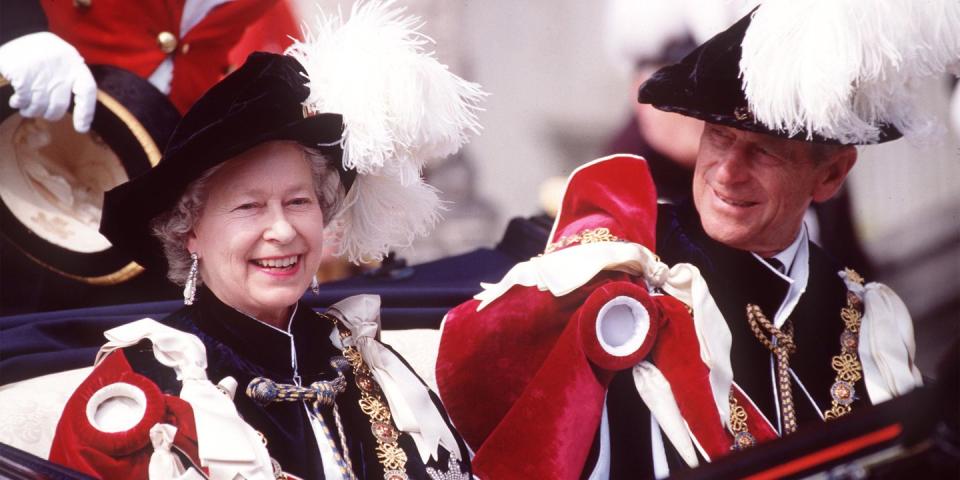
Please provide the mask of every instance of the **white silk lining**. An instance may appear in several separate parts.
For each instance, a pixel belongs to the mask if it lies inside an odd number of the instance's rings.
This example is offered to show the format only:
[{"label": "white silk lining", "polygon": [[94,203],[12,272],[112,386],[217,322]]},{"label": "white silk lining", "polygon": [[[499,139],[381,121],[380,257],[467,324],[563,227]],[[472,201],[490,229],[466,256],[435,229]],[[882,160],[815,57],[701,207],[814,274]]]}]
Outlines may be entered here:
[{"label": "white silk lining", "polygon": [[89,424],[101,432],[112,433],[126,431],[136,426],[143,418],[147,404],[146,396],[141,389],[131,384],[123,382],[116,382],[104,386],[97,390],[89,399],[86,406],[86,414]]},{"label": "white silk lining", "polygon": [[[661,428],[688,466],[693,467],[699,466],[694,445],[693,436],[682,416],[669,383],[660,371],[650,362],[644,361],[637,365],[633,369],[634,384],[640,396]],[[704,455],[708,462],[710,456]]]},{"label": "white silk lining", "polygon": [[648,311],[640,302],[633,298],[625,296],[619,296],[612,299],[603,305],[598,313],[596,321],[596,334],[599,342],[603,349],[611,355],[620,357],[625,356],[637,351],[645,340],[650,328],[650,316]]}]

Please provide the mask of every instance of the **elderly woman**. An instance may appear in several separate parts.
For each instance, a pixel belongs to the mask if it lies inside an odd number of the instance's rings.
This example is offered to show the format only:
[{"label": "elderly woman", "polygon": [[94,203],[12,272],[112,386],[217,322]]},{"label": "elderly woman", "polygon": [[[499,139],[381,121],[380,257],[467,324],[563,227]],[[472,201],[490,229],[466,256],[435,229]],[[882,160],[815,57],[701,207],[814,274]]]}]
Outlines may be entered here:
[{"label": "elderly woman", "polygon": [[[418,48],[410,20],[375,4],[364,4],[345,25],[324,20],[310,43],[296,45],[290,55],[255,54],[240,68],[206,93],[182,120],[158,167],[107,194],[101,232],[148,268],[164,269],[172,281],[184,285],[185,307],[159,322],[145,319],[110,330],[94,370],[70,399],[59,424],[50,460],[102,478],[404,478],[469,478],[469,457],[437,398],[396,353],[379,342],[379,299],[374,296],[350,297],[318,315],[298,302],[308,286],[318,288],[315,274],[323,257],[325,232],[335,231],[338,250],[353,260],[381,256],[389,246],[405,243],[436,221],[436,192],[420,181],[417,168],[425,158],[455,151],[464,141],[464,129],[477,129],[473,113],[480,91],[457,77]],[[386,59],[407,64],[408,72],[393,63],[390,76],[368,69]],[[417,115],[402,115],[402,102],[417,107]],[[364,95],[348,95],[358,84]],[[355,105],[350,102],[371,101],[378,105]]]}]

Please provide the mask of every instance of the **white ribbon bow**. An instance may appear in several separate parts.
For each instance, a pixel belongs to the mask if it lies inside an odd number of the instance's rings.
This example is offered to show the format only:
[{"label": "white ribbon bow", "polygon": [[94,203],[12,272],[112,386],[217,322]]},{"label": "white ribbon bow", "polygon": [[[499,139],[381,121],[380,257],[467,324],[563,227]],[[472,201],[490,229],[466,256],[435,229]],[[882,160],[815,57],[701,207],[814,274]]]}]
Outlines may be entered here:
[{"label": "white ribbon bow", "polygon": [[535,287],[542,291],[549,291],[556,297],[563,296],[584,285],[601,271],[617,271],[644,277],[651,287],[657,287],[691,307],[702,360],[709,369],[709,379],[716,406],[725,426],[729,418],[728,396],[733,377],[730,356],[732,337],[725,321],[698,269],[691,264],[681,263],[670,268],[648,249],[640,244],[628,242],[598,242],[573,246],[537,257],[516,265],[496,284],[480,284],[485,289],[473,297],[480,302],[477,311],[481,310],[516,285]]},{"label": "white ribbon bow", "polygon": [[177,430],[175,426],[163,423],[157,423],[149,430],[149,435],[154,451],[149,460],[148,469],[148,479],[153,480],[201,480],[205,478],[193,467],[185,469],[178,456],[171,451]]},{"label": "white ribbon bow", "polygon": [[346,298],[331,307],[328,313],[335,315],[351,332],[352,336],[344,341],[344,346],[355,346],[386,397],[392,416],[398,429],[411,435],[424,464],[429,458],[437,459],[438,445],[446,448],[455,459],[460,460],[460,450],[455,438],[430,397],[428,388],[400,359],[397,355],[377,340],[380,329],[380,297],[376,295],[357,295]]},{"label": "white ribbon bow", "polygon": [[[698,466],[698,461],[694,447],[693,436],[682,416],[669,383],[656,366],[644,360],[632,369],[635,387],[640,396],[658,423],[687,465],[692,468]],[[703,452],[705,458],[709,461],[710,457]]]},{"label": "white ribbon bow", "polygon": [[180,397],[192,406],[197,433],[198,449],[201,465],[208,468],[211,478],[233,479],[238,476],[249,479],[273,479],[272,463],[265,447],[256,431],[241,419],[232,401],[207,379],[205,370],[207,363],[204,345],[196,336],[161,324],[149,318],[145,318],[111,329],[104,333],[108,341],[97,354],[97,365],[109,352],[136,344],[145,339],[152,341],[155,356],[160,363],[174,369],[178,379],[183,382]]}]

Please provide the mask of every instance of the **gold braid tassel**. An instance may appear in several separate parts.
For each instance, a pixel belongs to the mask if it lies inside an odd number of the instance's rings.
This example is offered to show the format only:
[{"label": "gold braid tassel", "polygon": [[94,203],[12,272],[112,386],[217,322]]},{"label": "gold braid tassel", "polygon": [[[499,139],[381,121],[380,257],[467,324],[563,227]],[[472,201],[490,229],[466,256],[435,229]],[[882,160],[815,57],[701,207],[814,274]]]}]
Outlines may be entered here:
[{"label": "gold braid tassel", "polygon": [[[831,358],[831,365],[836,373],[835,381],[830,388],[832,407],[824,412],[824,419],[829,421],[847,414],[852,410],[852,403],[856,398],[854,384],[862,378],[862,366],[858,354],[859,333],[863,314],[863,302],[857,295],[848,290],[845,307],[840,310],[845,329],[840,337],[841,353]],[[788,434],[796,430],[795,413],[789,376],[788,357],[796,348],[793,338],[792,324],[787,323],[783,332],[772,325],[757,305],[747,304],[748,323],[758,340],[775,354],[778,384],[781,396],[781,414],[784,420],[784,431]],[[738,403],[731,388],[730,403],[730,424],[735,439],[732,449],[740,449],[752,445],[755,441],[747,429],[746,412]],[[849,268],[845,270],[847,279],[862,285],[864,280],[858,273]],[[770,336],[777,338],[776,345],[770,340]]]},{"label": "gold braid tassel", "polygon": [[[776,372],[784,434],[791,434],[795,432],[797,427],[795,408],[793,400],[791,383],[789,373],[789,357],[796,349],[793,339],[793,332],[792,323],[787,322],[783,330],[776,328],[763,313],[758,305],[748,304],[746,308],[748,322],[757,339],[765,346],[772,351],[775,357]],[[770,336],[776,338],[776,343],[771,342]]]}]

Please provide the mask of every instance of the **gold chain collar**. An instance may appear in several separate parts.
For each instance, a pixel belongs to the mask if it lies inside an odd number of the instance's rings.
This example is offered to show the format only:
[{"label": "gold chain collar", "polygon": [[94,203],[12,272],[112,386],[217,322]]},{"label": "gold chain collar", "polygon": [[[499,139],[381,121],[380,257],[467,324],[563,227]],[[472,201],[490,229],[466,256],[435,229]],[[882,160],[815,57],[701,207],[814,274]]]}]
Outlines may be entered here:
[{"label": "gold chain collar", "polygon": [[[831,366],[836,373],[835,380],[830,389],[832,407],[824,412],[824,419],[829,421],[847,414],[852,410],[852,403],[856,398],[854,384],[862,378],[862,367],[858,354],[859,331],[862,318],[863,306],[862,300],[848,289],[846,296],[846,306],[841,309],[841,315],[845,328],[840,337],[841,353],[831,358]],[[781,393],[781,415],[784,420],[784,429],[786,434],[792,434],[796,427],[795,413],[792,398],[792,391],[789,376],[788,355],[796,350],[789,322],[784,330],[776,329],[757,305],[747,304],[747,317],[752,330],[759,340],[776,355],[778,385]],[[730,406],[730,428],[734,435],[732,449],[737,450],[754,445],[756,440],[749,432],[747,421],[747,411],[737,402],[732,387],[729,398]],[[861,286],[864,278],[848,267],[845,271],[849,280]],[[764,334],[763,330],[778,340],[775,344]]]},{"label": "gold chain collar", "polygon": [[360,392],[359,404],[362,412],[368,417],[373,435],[378,443],[375,450],[378,460],[384,469],[384,480],[408,480],[406,469],[407,456],[398,443],[400,433],[394,424],[390,410],[377,383],[369,369],[365,364],[359,351],[353,346],[347,346],[344,340],[352,336],[350,330],[341,324],[336,317],[325,313],[318,314],[332,321],[338,330],[341,341],[344,345],[343,354],[352,367],[356,384]]}]

